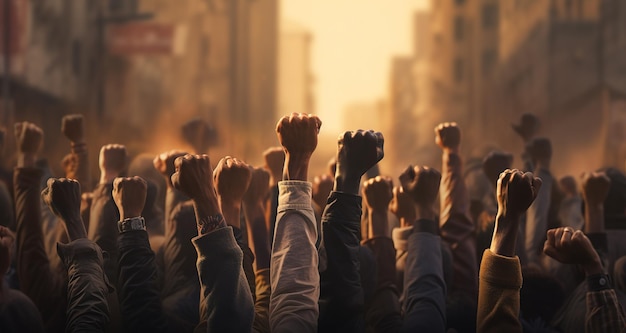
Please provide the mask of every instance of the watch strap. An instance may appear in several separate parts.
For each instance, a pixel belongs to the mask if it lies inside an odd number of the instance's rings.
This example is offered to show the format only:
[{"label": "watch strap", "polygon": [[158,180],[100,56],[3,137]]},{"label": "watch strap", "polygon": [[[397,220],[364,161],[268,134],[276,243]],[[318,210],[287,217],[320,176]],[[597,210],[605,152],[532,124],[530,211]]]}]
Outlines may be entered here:
[{"label": "watch strap", "polygon": [[216,214],[201,218],[198,222],[198,228],[200,233],[203,234],[210,232],[218,228],[225,227],[226,223],[222,215],[220,214]]},{"label": "watch strap", "polygon": [[134,218],[129,218],[122,220],[118,222],[118,229],[119,233],[122,233],[130,231],[139,230],[144,230],[145,232],[146,228],[145,219],[142,217],[132,217]]},{"label": "watch strap", "polygon": [[612,288],[612,286],[608,275],[604,274],[593,274],[595,275],[591,275],[586,278],[588,290],[589,291],[593,292],[594,291],[600,291],[610,289]]}]

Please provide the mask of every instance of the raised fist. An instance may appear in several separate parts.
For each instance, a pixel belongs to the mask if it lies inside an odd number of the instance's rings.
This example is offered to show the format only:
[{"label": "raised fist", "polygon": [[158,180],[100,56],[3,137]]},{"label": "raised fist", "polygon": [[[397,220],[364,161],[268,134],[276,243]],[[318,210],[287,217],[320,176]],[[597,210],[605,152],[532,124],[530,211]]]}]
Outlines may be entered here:
[{"label": "raised fist", "polygon": [[83,116],[79,114],[65,115],[62,120],[62,133],[73,143],[82,143],[84,140],[84,133]]},{"label": "raised fist", "polygon": [[329,196],[333,188],[334,182],[330,176],[324,174],[320,176],[315,176],[312,183],[312,198],[313,202],[317,204],[317,206],[323,209],[325,208]]},{"label": "raised fist", "polygon": [[222,205],[229,204],[239,205],[251,182],[251,174],[250,167],[244,162],[230,156],[226,156],[220,160],[213,173],[214,177],[215,187],[220,198]]},{"label": "raised fist", "polygon": [[482,166],[483,171],[486,176],[491,183],[495,185],[498,179],[500,174],[504,171],[511,168],[513,160],[513,155],[504,152],[492,151],[483,159]]},{"label": "raised fist", "polygon": [[365,203],[372,211],[385,212],[388,210],[389,204],[393,196],[392,190],[393,186],[392,181],[389,177],[376,176],[375,178],[370,178],[364,182],[362,192]]},{"label": "raised fist", "polygon": [[438,170],[424,166],[414,166],[409,165],[399,177],[402,187],[411,197],[414,203],[420,207],[431,207],[438,198],[441,175]]},{"label": "raised fist", "polygon": [[455,150],[459,147],[461,139],[461,133],[458,125],[454,122],[449,123],[447,122],[438,125],[435,129],[435,140],[437,145],[444,149]]},{"label": "raised fist", "polygon": [[24,154],[29,154],[33,155],[37,153],[43,141],[43,132],[40,128],[33,124],[28,122],[21,122],[15,124],[15,132],[18,152]]},{"label": "raised fist", "polygon": [[42,192],[43,201],[49,206],[53,213],[67,223],[71,221],[80,221],[81,217],[80,213],[81,199],[81,192],[80,185],[77,180],[72,179],[60,178],[61,179],[50,178],[47,182],[47,187]]},{"label": "raised fist", "polygon": [[77,177],[78,165],[78,159],[76,155],[72,153],[65,155],[61,163],[62,166],[65,173],[65,177],[71,179],[76,179]]},{"label": "raised fist", "polygon": [[174,187],[193,199],[215,198],[215,191],[213,185],[213,174],[208,155],[192,155],[188,154],[182,157],[178,157],[175,161],[176,172],[171,176],[171,180]]},{"label": "raised fist", "polygon": [[127,154],[125,145],[115,144],[107,144],[102,147],[100,151],[99,158],[99,166],[102,174],[110,174],[113,178],[118,176],[120,172],[124,170],[126,164],[126,160]]},{"label": "raised fist", "polygon": [[575,231],[569,227],[562,227],[553,229],[547,231],[547,239],[544,245],[544,253],[558,261],[565,264],[579,264],[588,272],[595,269],[597,273],[601,273],[602,265],[599,257],[586,235],[581,230]]},{"label": "raised fist", "polygon": [[609,177],[604,173],[598,173],[595,172],[591,173],[584,173],[582,176],[582,195],[584,200],[587,205],[592,206],[602,206],[608,194],[610,188],[611,182]]},{"label": "raised fist", "polygon": [[336,177],[359,181],[362,176],[368,170],[378,163],[384,156],[384,138],[381,132],[359,130],[357,131],[347,131],[339,137],[338,142]]},{"label": "raised fist", "polygon": [[283,117],[278,123],[276,129],[279,141],[284,148],[286,154],[292,155],[296,155],[304,157],[310,157],[316,148],[318,140],[318,135],[321,125],[321,121],[317,116],[300,113],[301,114],[293,113],[292,115]]},{"label": "raised fist", "polygon": [[266,197],[269,191],[269,187],[270,175],[268,171],[262,168],[251,167],[251,178],[250,183],[246,192],[243,198],[244,202],[251,204],[262,202]]},{"label": "raised fist", "polygon": [[122,220],[128,218],[141,216],[146,201],[147,191],[147,184],[145,180],[137,176],[132,177],[117,177],[113,182],[112,198],[117,206]]},{"label": "raised fist", "polygon": [[496,192],[498,204],[498,215],[506,217],[517,218],[525,212],[535,199],[541,187],[542,181],[531,173],[523,173],[516,169],[512,170],[508,169],[501,173],[497,183],[497,188]]},{"label": "raised fist", "polygon": [[153,162],[154,168],[158,171],[166,178],[166,182],[171,186],[171,178],[172,174],[176,171],[174,161],[179,157],[185,156],[187,153],[177,150],[170,150],[170,151],[162,153],[156,156]]},{"label": "raised fist", "polygon": [[184,124],[181,129],[183,139],[193,147],[198,154],[206,153],[211,145],[215,143],[217,139],[217,133],[214,128],[204,121],[200,119],[193,119]]},{"label": "raised fist", "polygon": [[393,197],[389,205],[389,210],[401,221],[403,220],[408,223],[412,223],[416,219],[415,208],[415,204],[411,195],[407,192],[400,186],[395,186],[393,189]]},{"label": "raised fist", "polygon": [[285,161],[285,153],[282,147],[272,147],[265,150],[263,154],[265,161],[265,166],[271,174],[273,184],[277,184],[282,178],[283,169]]}]

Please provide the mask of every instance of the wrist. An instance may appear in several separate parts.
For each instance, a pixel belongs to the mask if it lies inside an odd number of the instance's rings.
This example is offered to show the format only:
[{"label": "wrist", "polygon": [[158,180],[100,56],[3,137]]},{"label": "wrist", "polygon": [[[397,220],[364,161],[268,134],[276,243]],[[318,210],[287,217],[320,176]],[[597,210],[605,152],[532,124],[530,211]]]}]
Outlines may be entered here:
[{"label": "wrist", "polygon": [[584,265],[582,267],[584,271],[586,276],[596,275],[598,274],[602,274],[604,273],[601,262],[600,263],[599,257],[598,259]]},{"label": "wrist", "polygon": [[340,174],[335,177],[333,191],[338,192],[346,193],[355,195],[359,195],[360,183],[361,177],[347,177]]},{"label": "wrist", "polygon": [[111,184],[113,181],[117,176],[118,175],[108,173],[106,172],[102,172],[101,175],[100,180],[100,184]]},{"label": "wrist", "polygon": [[69,241],[74,241],[74,240],[87,237],[86,229],[85,228],[82,219],[78,218],[73,218],[69,219],[64,220]]},{"label": "wrist", "polygon": [[142,212],[138,210],[129,210],[131,211],[121,209],[119,210],[120,214],[120,218],[123,220],[126,219],[137,218],[135,217],[140,217]]},{"label": "wrist", "polygon": [[235,227],[240,228],[240,218],[241,204],[234,202],[222,201],[220,198],[220,205],[223,217],[226,223],[231,226]]},{"label": "wrist", "polygon": [[292,154],[286,153],[285,162],[283,172],[283,180],[293,180],[308,181],[308,168],[311,155],[297,154]]},{"label": "wrist", "polygon": [[434,220],[435,220],[436,215],[433,208],[433,204],[417,204],[415,208],[416,216],[415,220],[423,219]]},{"label": "wrist", "polygon": [[510,257],[514,257],[515,255],[516,240],[518,231],[518,218],[501,216],[497,216],[490,249],[493,253],[504,256]]},{"label": "wrist", "polygon": [[36,155],[33,153],[20,153],[18,154],[17,163],[17,167],[24,168],[28,168],[35,167],[36,161]]},{"label": "wrist", "polygon": [[388,236],[388,225],[387,212],[384,210],[373,209],[370,207],[368,215],[370,223],[369,229],[369,233],[368,238],[380,237],[384,237]]},{"label": "wrist", "polygon": [[447,155],[454,154],[459,154],[459,148],[458,146],[456,147],[446,147],[442,148],[444,154],[449,154]]}]

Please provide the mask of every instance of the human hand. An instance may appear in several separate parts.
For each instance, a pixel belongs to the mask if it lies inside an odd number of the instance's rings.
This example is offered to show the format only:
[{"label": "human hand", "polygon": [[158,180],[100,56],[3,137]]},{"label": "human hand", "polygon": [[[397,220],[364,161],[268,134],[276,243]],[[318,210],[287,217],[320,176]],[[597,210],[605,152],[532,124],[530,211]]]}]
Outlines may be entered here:
[{"label": "human hand", "polygon": [[434,220],[435,214],[433,210],[433,206],[438,197],[441,178],[441,174],[435,169],[424,166],[414,166],[409,165],[399,177],[402,187],[410,196],[415,204],[416,214],[416,219],[429,219]]},{"label": "human hand", "polygon": [[71,114],[63,117],[62,122],[62,132],[72,143],[76,144],[84,142],[84,134],[83,115],[77,114]]},{"label": "human hand", "polygon": [[175,168],[174,161],[179,157],[185,156],[188,153],[178,150],[169,150],[171,151],[161,153],[154,158],[153,163],[155,169],[161,173],[165,177],[167,186],[170,187],[172,186],[171,180],[171,176],[175,173],[176,169]]},{"label": "human hand", "polygon": [[455,122],[446,122],[438,125],[435,129],[435,140],[437,145],[445,151],[457,153],[461,140],[461,134],[460,129]]},{"label": "human hand", "polygon": [[115,144],[108,144],[101,147],[99,158],[99,166],[101,174],[100,184],[104,184],[110,183],[125,169],[127,153],[125,145]]},{"label": "human hand", "polygon": [[283,180],[297,180],[306,181],[308,173],[308,166],[310,158],[317,146],[318,138],[318,134],[322,123],[318,117],[313,115],[292,113],[292,115],[283,117],[278,123],[276,129],[279,141],[285,150],[285,166],[283,170]]},{"label": "human hand", "polygon": [[11,252],[15,238],[15,234],[8,228],[4,226],[0,226],[0,278],[3,278],[5,274],[10,266],[11,262]]},{"label": "human hand", "polygon": [[121,220],[141,216],[146,201],[147,191],[147,184],[145,180],[137,176],[132,177],[119,177],[114,179],[113,184],[112,197],[119,210]]},{"label": "human hand", "polygon": [[78,159],[76,155],[72,153],[65,155],[61,163],[62,166],[65,173],[65,177],[69,179],[76,179],[77,177],[78,165]]},{"label": "human hand", "polygon": [[17,167],[35,167],[36,155],[43,142],[43,132],[40,128],[33,124],[28,122],[20,122],[15,124],[15,133],[17,145],[18,156]]},{"label": "human hand", "polygon": [[506,256],[513,257],[515,252],[515,244],[519,227],[519,218],[525,212],[535,199],[541,187],[541,179],[534,177],[532,173],[523,173],[517,170],[511,170],[507,169],[501,174],[497,183],[496,193],[498,204],[498,209],[491,247],[491,251],[497,254]]},{"label": "human hand", "polygon": [[366,204],[369,209],[375,212],[383,212],[386,214],[390,202],[393,197],[392,189],[393,185],[391,178],[387,177],[376,176],[375,178],[370,178],[364,182],[362,191],[365,204]]},{"label": "human hand", "polygon": [[405,192],[402,186],[395,186],[393,189],[393,197],[389,205],[389,209],[400,221],[402,227],[410,226],[408,225],[416,220],[415,204],[411,195],[407,192]]},{"label": "human hand", "polygon": [[251,181],[251,171],[249,166],[244,162],[230,156],[226,156],[220,160],[213,173],[214,177],[215,186],[223,211],[224,209],[224,204],[240,206],[243,197],[246,192]]},{"label": "human hand", "polygon": [[359,130],[357,131],[347,131],[338,138],[337,161],[335,179],[335,191],[348,193],[358,195],[359,191],[360,180],[363,175],[368,170],[378,163],[384,156],[384,138],[381,132]]},{"label": "human hand", "polygon": [[282,178],[283,170],[285,163],[285,153],[282,147],[272,147],[265,150],[263,154],[265,161],[265,168],[270,172],[271,176],[272,185],[276,185]]},{"label": "human hand", "polygon": [[182,125],[181,131],[183,139],[194,148],[196,154],[201,154],[206,153],[211,145],[217,140],[217,134],[215,129],[207,123],[201,119],[193,119]]},{"label": "human hand", "polygon": [[73,240],[86,237],[86,231],[80,214],[81,202],[81,190],[79,182],[73,179],[59,178],[61,179],[49,178],[46,187],[41,193],[43,200],[55,215],[61,219],[65,225],[69,239]]},{"label": "human hand", "polygon": [[587,172],[582,175],[582,196],[587,206],[594,207],[603,207],[605,201],[608,195],[611,183],[610,178],[605,173],[597,172]]},{"label": "human hand", "polygon": [[327,175],[324,174],[319,176],[315,176],[312,183],[312,199],[314,203],[323,210],[326,206],[327,201],[330,194],[332,190],[334,183],[333,179]]},{"label": "human hand", "polygon": [[563,227],[554,229],[547,230],[547,239],[544,244],[544,253],[558,261],[565,264],[577,264],[582,266],[587,275],[598,274],[602,273],[602,264],[599,256],[587,236],[580,230],[575,231],[569,227]]},{"label": "human hand", "polygon": [[491,183],[495,186],[500,174],[504,171],[511,168],[513,160],[513,156],[512,154],[496,151],[492,151],[483,159],[482,166],[483,171],[486,176]]},{"label": "human hand", "polygon": [[251,178],[250,183],[246,192],[243,197],[244,204],[254,205],[254,204],[263,202],[267,196],[269,191],[269,187],[270,175],[268,171],[263,168],[259,167],[250,167],[251,174]]}]

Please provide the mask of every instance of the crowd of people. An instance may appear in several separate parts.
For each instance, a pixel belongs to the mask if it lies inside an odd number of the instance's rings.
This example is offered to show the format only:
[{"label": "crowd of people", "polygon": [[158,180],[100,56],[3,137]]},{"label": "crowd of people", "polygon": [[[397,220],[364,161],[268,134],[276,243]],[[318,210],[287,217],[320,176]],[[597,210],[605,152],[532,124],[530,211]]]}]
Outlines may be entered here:
[{"label": "crowd of people", "polygon": [[[130,170],[125,145],[107,144],[99,152],[100,179],[92,183],[82,115],[64,116],[61,131],[70,141],[70,151],[63,161],[65,177],[55,179],[37,158],[45,136],[40,128],[29,122],[16,123],[17,160],[14,169],[0,173],[0,281],[0,332],[444,332],[625,332],[626,318],[621,305],[626,299],[626,247],[620,239],[626,230],[626,175],[613,167],[586,173],[578,180],[571,176],[555,179],[550,169],[552,147],[549,139],[537,137],[536,117],[527,114],[515,129],[525,143],[524,170],[511,169],[514,155],[494,150],[481,160],[462,162],[461,131],[456,123],[443,123],[436,127],[434,143],[442,149],[442,168],[408,165],[395,182],[376,167],[385,154],[383,134],[370,130],[347,131],[338,137],[336,157],[324,175],[309,175],[309,163],[316,148],[322,122],[315,115],[293,114],[280,119],[275,130],[281,145],[264,151],[265,166],[255,167],[229,155],[216,162],[201,152],[168,151],[156,156],[150,168],[165,179],[165,188],[136,170]],[[166,192],[164,203],[158,200],[158,192]]]}]

